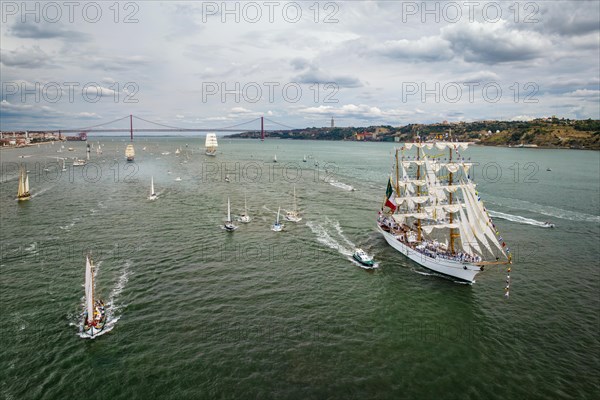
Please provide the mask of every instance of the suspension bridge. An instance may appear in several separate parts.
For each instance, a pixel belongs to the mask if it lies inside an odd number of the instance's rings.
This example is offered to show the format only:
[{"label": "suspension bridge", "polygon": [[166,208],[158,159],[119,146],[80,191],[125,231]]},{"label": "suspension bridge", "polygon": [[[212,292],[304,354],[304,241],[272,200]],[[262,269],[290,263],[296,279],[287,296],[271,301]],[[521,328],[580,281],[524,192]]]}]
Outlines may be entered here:
[{"label": "suspension bridge", "polygon": [[[59,135],[65,133],[96,133],[119,132],[129,132],[133,142],[134,132],[261,132],[261,139],[264,139],[265,133],[269,132],[282,131],[297,129],[264,117],[259,117],[252,120],[226,127],[206,128],[199,127],[189,128],[178,127],[164,124],[148,120],[131,114],[114,120],[86,127],[74,129],[46,130],[42,132],[49,133],[58,133]],[[141,121],[152,126],[151,128],[143,127],[134,129],[133,120]],[[111,127],[107,126],[129,119],[129,126]],[[282,127],[282,129],[265,129],[265,121],[273,125]],[[37,133],[37,131],[28,131],[31,133]],[[260,120],[260,127],[257,126]]]}]

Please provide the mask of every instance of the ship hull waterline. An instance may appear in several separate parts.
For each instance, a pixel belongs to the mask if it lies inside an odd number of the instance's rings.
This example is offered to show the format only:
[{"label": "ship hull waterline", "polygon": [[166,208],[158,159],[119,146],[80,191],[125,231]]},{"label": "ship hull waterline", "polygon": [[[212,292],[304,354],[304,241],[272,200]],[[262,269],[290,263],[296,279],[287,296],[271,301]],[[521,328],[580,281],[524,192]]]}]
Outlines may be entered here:
[{"label": "ship hull waterline", "polygon": [[475,278],[478,273],[482,271],[480,266],[462,262],[430,257],[418,252],[401,242],[392,234],[383,230],[380,226],[377,226],[378,231],[382,234],[387,243],[395,249],[416,263],[432,271],[446,276],[450,278],[455,279],[471,284],[475,283]]}]

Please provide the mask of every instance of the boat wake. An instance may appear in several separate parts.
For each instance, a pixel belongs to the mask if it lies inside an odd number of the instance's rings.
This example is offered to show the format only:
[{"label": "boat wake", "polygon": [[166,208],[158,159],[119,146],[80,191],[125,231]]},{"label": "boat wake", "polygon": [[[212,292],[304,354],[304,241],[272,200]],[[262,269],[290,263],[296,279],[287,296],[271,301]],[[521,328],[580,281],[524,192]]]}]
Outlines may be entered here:
[{"label": "boat wake", "polygon": [[39,191],[35,192],[36,193],[31,194],[31,198],[33,198],[37,197],[37,196],[42,194],[53,188],[55,186],[51,186],[51,187],[44,188]]},{"label": "boat wake", "polygon": [[424,276],[431,276],[445,279],[450,280],[454,283],[467,285],[471,285],[471,283],[469,282],[454,280],[452,278],[445,275],[436,273],[434,272],[430,272],[420,271],[413,268],[411,268],[411,271]]},{"label": "boat wake", "polygon": [[60,229],[65,230],[69,230],[82,218],[78,217],[75,217],[72,222],[68,224],[63,226],[59,226]]},{"label": "boat wake", "polygon": [[542,205],[523,200],[513,199],[509,199],[497,196],[492,196],[486,195],[490,202],[496,204],[514,209],[521,209],[555,218],[557,218],[574,221],[589,222],[593,222],[600,223],[600,216],[575,211],[567,210],[551,206]]},{"label": "boat wake", "polygon": [[351,245],[353,244],[342,235],[338,234],[338,232],[335,228],[333,223],[327,218],[326,218],[324,223],[316,223],[311,221],[307,221],[306,224],[317,237],[317,241],[332,249],[336,250],[341,254],[350,257],[352,256],[353,252],[352,250],[353,246],[349,249],[339,242],[343,242]]},{"label": "boat wake", "polygon": [[332,179],[331,179],[327,181],[329,184],[335,187],[339,188],[343,190],[350,191],[354,191],[355,189],[353,186],[346,184],[342,182],[336,181]]},{"label": "boat wake", "polygon": [[513,222],[524,224],[546,228],[550,228],[551,226],[545,222],[537,221],[537,220],[524,217],[516,215],[508,214],[496,211],[493,211],[488,209],[489,215],[494,218],[499,218]]}]

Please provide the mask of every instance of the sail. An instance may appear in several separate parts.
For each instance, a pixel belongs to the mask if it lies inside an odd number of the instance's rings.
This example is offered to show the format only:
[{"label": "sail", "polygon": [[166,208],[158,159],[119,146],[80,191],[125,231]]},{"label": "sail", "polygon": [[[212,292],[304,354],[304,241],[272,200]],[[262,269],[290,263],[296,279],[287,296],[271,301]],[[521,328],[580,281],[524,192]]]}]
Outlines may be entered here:
[{"label": "sail", "polygon": [[230,200],[228,196],[228,207],[227,222],[231,222],[230,209]]},{"label": "sail", "polygon": [[136,155],[135,154],[134,148],[132,144],[128,144],[130,145],[127,145],[125,152],[126,157],[128,158],[132,158]]},{"label": "sail", "polygon": [[279,224],[280,208],[279,206],[276,219],[276,223],[277,225]]},{"label": "sail", "polygon": [[205,143],[205,147],[208,149],[213,149],[217,147],[218,147],[217,138],[215,133],[208,133],[206,136]]},{"label": "sail", "polygon": [[485,226],[481,224],[482,222],[478,215],[478,214],[473,205],[471,197],[468,192],[463,185],[462,189],[463,197],[465,201],[467,213],[469,224],[473,231],[476,237],[485,247],[491,254],[494,254],[484,234]]},{"label": "sail", "polygon": [[29,179],[27,174],[25,174],[24,186],[25,192],[26,193],[30,192],[29,191]]},{"label": "sail", "polygon": [[149,194],[154,195],[155,193],[155,191],[153,181],[153,177],[151,177],[151,193]]},{"label": "sail", "polygon": [[86,264],[85,287],[85,302],[89,324],[93,321],[94,313],[93,285],[93,266],[90,260],[89,256],[86,256]]},{"label": "sail", "polygon": [[25,192],[24,185],[24,170],[21,168],[19,176],[18,189],[18,197],[22,197]]},{"label": "sail", "polygon": [[459,210],[460,219],[460,223],[462,227],[462,231],[460,233],[461,237],[461,241],[464,247],[465,242],[477,253],[482,255],[482,252],[478,242],[475,238],[472,230],[468,223],[467,219],[461,207]]}]

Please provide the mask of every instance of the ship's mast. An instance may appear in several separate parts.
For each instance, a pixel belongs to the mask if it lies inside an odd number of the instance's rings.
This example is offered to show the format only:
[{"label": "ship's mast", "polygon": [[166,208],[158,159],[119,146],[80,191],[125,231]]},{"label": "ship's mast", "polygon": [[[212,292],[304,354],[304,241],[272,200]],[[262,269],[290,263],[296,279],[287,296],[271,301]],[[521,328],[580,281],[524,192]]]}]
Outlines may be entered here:
[{"label": "ship's mast", "polygon": [[[454,238],[460,236],[459,234],[454,234],[454,229],[450,228],[450,252],[453,253],[455,252],[454,247]],[[450,187],[453,183],[453,174],[450,170],[449,173],[449,185]],[[449,163],[453,162],[452,161],[452,147],[450,144],[449,149]],[[452,192],[449,192],[449,204],[452,204],[453,199],[453,195]],[[449,221],[451,225],[453,222],[453,216],[451,212],[449,214]]]},{"label": "ship's mast", "polygon": [[395,152],[396,170],[396,183],[395,188],[396,186],[396,195],[398,196],[400,195],[399,188],[399,165],[398,154],[398,150],[396,147]]},{"label": "ship's mast", "polygon": [[[420,241],[422,240],[421,225],[421,220],[417,218],[417,240]],[[421,165],[417,164],[417,175],[416,179],[419,180],[421,179],[420,170],[420,166]],[[420,196],[420,186],[416,184],[416,197]],[[420,146],[416,146],[417,148],[417,161],[421,160],[420,159]],[[421,204],[417,202],[417,213],[421,214]],[[421,142],[420,135],[419,138],[418,143],[420,144]]]},{"label": "ship's mast", "polygon": [[[91,294],[93,309],[95,309],[94,294],[94,266],[93,261],[88,253],[89,262],[90,260],[91,274],[90,272],[91,278]],[[93,323],[94,319],[94,315],[88,315],[88,322],[90,319]]]}]

